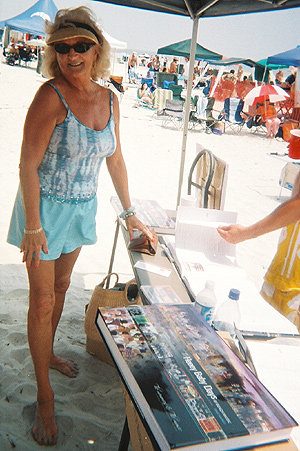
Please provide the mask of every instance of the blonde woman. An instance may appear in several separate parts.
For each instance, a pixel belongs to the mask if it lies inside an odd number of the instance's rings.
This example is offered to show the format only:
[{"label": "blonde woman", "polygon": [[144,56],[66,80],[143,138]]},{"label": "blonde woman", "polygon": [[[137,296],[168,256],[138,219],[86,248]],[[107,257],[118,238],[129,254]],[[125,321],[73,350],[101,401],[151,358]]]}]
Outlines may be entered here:
[{"label": "blonde woman", "polygon": [[94,244],[97,240],[95,222],[97,203],[96,194],[100,167],[104,158],[116,190],[124,209],[123,216],[132,239],[134,228],[142,230],[151,238],[151,234],[137,218],[129,197],[127,174],[121,150],[119,131],[119,107],[117,99],[112,92],[96,83],[97,78],[107,78],[109,74],[110,48],[101,31],[91,10],[85,7],[58,10],[53,24],[46,24],[47,40],[42,71],[51,79],[40,87],[29,109],[25,122],[20,163],[20,186],[13,211],[8,238],[8,242],[19,247],[26,265],[29,281],[28,339],[37,381],[37,405],[35,421],[32,431],[33,438],[41,445],[53,445],[57,444],[58,432],[54,415],[54,396],[49,379],[49,368],[53,368],[70,377],[76,377],[78,370],[76,364],[54,354],[53,349],[54,336],[62,311],[73,268],[83,245]]}]

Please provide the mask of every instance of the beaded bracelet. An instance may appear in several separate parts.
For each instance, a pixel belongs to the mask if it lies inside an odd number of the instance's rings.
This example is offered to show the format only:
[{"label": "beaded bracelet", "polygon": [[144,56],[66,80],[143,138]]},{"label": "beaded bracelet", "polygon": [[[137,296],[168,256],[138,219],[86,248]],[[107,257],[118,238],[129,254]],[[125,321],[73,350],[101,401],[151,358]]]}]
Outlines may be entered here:
[{"label": "beaded bracelet", "polygon": [[132,212],[126,213],[123,217],[122,219],[126,219],[136,214],[135,213],[133,210]]},{"label": "beaded bracelet", "polygon": [[121,219],[125,219],[137,213],[136,212],[136,211],[134,206],[130,206],[130,207],[123,211],[119,216]]},{"label": "beaded bracelet", "polygon": [[41,228],[35,229],[30,230],[24,229],[24,234],[26,234],[31,235],[40,233],[43,229],[43,227],[39,227]]}]

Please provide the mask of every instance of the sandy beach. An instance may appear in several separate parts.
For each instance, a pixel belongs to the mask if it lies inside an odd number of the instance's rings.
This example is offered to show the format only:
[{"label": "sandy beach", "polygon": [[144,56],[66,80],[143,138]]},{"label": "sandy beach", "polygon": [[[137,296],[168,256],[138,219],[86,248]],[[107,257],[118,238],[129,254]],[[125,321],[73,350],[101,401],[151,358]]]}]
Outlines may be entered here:
[{"label": "sandy beach", "polygon": [[[0,67],[0,121],[1,125],[0,158],[1,213],[0,222],[0,276],[1,280],[0,305],[0,335],[1,349],[0,372],[0,450],[34,451],[41,448],[32,441],[30,432],[35,412],[35,378],[26,335],[26,321],[28,298],[28,289],[26,272],[19,250],[5,243],[12,208],[18,185],[18,168],[23,125],[27,110],[37,89],[45,80],[32,68],[12,67],[2,63]],[[115,227],[115,214],[109,199],[115,194],[105,163],[101,170],[98,197],[97,244],[83,249],[76,265],[55,342],[56,351],[79,363],[79,376],[73,380],[51,370],[51,380],[55,394],[57,422],[60,431],[58,445],[53,448],[62,451],[79,450],[116,451],[125,418],[123,399],[119,378],[116,370],[86,353],[85,348],[86,337],[83,329],[85,305],[89,302],[94,286],[102,281],[108,269]],[[238,222],[247,225],[263,217],[290,196],[290,191],[283,190],[280,202],[278,198],[280,173],[289,158],[283,155],[287,152],[287,142],[266,139],[265,135],[253,134],[246,128],[238,135],[230,131],[220,136],[193,130],[188,135],[183,193],[187,193],[187,174],[195,155],[197,142],[201,143],[229,164],[229,173],[225,209],[238,212]],[[160,119],[154,117],[151,110],[144,108],[135,108],[136,86],[129,84],[121,101],[121,143],[129,175],[131,197],[157,200],[165,209],[175,209],[177,196],[182,137],[182,133],[174,128],[163,128]],[[264,274],[275,252],[279,235],[278,231],[237,246],[237,262],[244,269],[259,291]],[[120,238],[118,245],[114,268],[123,282],[132,278],[132,271],[125,246]],[[279,399],[290,413],[300,422],[300,410],[292,396]],[[117,65],[114,73],[124,75],[124,66]],[[300,447],[300,435],[298,430],[294,435]],[[299,399],[299,387],[294,398]]]}]

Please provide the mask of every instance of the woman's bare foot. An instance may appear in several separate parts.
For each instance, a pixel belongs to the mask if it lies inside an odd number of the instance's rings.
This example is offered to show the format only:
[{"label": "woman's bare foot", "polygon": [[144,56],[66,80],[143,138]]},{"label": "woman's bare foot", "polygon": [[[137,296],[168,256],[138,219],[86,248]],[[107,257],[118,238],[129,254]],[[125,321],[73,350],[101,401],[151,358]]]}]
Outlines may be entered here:
[{"label": "woman's bare foot", "polygon": [[76,377],[78,373],[78,369],[77,364],[71,361],[55,355],[52,355],[50,363],[50,368],[58,370],[58,371],[67,376],[71,378],[76,378]]},{"label": "woman's bare foot", "polygon": [[37,406],[34,425],[31,432],[34,439],[39,445],[48,446],[53,446],[57,444],[58,434],[58,429],[55,423],[54,412],[54,397],[50,400],[42,403],[37,402]]}]

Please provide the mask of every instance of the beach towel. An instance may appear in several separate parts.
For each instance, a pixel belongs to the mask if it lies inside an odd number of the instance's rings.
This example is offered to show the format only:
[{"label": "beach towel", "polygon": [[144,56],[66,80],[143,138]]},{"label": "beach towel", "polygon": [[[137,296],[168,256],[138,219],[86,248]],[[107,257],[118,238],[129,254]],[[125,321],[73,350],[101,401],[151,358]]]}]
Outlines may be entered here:
[{"label": "beach towel", "polygon": [[300,280],[299,276],[300,272],[300,220],[283,228],[279,240],[277,251],[264,278],[265,281],[260,292],[263,298],[282,314],[295,324],[297,321],[297,312],[300,302]]}]

